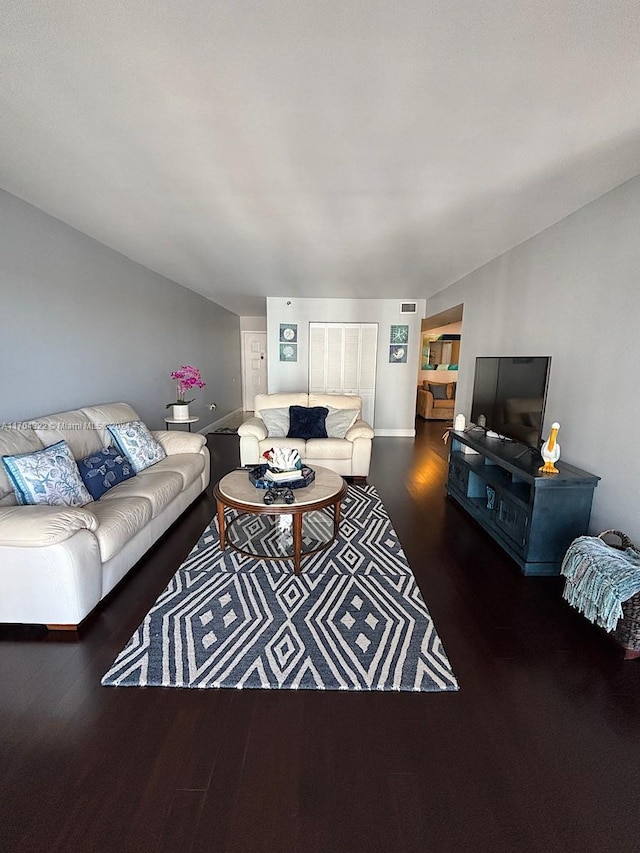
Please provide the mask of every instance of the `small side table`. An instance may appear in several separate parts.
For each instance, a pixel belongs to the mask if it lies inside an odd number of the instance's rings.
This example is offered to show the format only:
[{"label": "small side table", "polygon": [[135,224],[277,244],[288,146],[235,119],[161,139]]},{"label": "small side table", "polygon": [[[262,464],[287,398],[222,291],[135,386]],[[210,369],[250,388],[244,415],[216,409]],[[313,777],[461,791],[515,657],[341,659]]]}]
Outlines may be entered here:
[{"label": "small side table", "polygon": [[198,417],[189,417],[191,418],[181,420],[170,418],[164,418],[167,430],[171,429],[171,425],[188,424],[188,431],[191,432],[191,425],[199,421],[201,419]]}]

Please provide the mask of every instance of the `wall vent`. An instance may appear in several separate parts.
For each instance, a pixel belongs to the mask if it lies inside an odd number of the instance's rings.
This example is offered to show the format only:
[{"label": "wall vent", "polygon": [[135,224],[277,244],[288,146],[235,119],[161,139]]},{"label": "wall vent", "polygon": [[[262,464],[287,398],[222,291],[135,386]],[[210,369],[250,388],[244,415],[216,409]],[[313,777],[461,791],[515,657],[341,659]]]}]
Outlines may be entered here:
[{"label": "wall vent", "polygon": [[400,302],[400,314],[415,314],[417,311],[417,302]]}]

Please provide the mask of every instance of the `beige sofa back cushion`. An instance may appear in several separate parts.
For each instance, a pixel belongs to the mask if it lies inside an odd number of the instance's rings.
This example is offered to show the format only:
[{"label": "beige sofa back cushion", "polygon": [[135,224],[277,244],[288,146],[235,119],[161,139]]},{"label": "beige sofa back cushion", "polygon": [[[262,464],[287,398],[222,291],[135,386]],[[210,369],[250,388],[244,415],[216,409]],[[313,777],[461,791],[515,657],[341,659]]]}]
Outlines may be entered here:
[{"label": "beige sofa back cushion", "polygon": [[48,447],[64,439],[70,448],[75,459],[80,459],[101,449],[104,445],[100,436],[91,421],[82,410],[74,410],[53,415],[39,417],[36,421],[37,425],[36,432],[44,447]]},{"label": "beige sofa back cushion", "polygon": [[276,393],[272,394],[262,394],[256,395],[254,403],[254,411],[256,416],[260,418],[260,413],[263,409],[276,408],[285,408],[292,405],[303,406],[308,406],[309,395],[306,393]]},{"label": "beige sofa back cushion", "polygon": [[309,394],[309,407],[324,406],[339,409],[352,409],[361,412],[362,406],[362,402],[361,397],[356,395],[320,394]]},{"label": "beige sofa back cushion", "polygon": [[94,426],[101,442],[101,447],[106,447],[114,443],[111,435],[106,428],[106,424],[121,423],[125,423],[141,419],[131,406],[126,403],[120,402],[106,404],[83,408],[81,411],[87,416]]}]

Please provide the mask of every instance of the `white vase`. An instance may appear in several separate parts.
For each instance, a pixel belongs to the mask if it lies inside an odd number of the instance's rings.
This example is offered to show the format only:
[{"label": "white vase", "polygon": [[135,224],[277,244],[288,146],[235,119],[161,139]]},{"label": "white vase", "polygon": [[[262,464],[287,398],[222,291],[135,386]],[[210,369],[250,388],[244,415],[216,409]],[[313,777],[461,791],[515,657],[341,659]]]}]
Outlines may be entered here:
[{"label": "white vase", "polygon": [[180,421],[188,420],[190,416],[189,411],[189,403],[183,404],[174,404],[172,407],[172,416],[174,420],[182,420]]}]

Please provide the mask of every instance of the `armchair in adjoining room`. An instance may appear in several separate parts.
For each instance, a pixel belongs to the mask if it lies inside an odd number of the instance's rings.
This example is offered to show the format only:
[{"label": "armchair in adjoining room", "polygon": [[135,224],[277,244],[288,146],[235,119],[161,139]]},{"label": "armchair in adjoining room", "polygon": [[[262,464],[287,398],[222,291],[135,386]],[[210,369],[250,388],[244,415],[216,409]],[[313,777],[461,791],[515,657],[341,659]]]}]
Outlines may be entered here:
[{"label": "armchair in adjoining room", "polygon": [[448,381],[437,382],[433,380],[424,380],[421,386],[418,386],[417,394],[416,409],[418,415],[427,420],[452,420],[455,412],[455,395],[456,383]]}]

